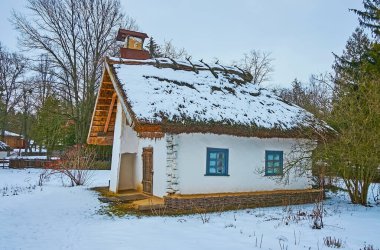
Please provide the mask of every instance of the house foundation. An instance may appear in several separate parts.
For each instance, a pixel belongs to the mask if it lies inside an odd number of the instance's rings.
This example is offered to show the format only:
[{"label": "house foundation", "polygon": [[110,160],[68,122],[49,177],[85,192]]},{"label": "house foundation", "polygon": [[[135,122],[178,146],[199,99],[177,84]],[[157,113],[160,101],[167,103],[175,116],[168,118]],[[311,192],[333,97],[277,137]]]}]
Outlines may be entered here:
[{"label": "house foundation", "polygon": [[164,203],[167,211],[188,212],[213,211],[219,211],[235,209],[240,209],[262,207],[280,206],[302,204],[313,203],[321,198],[322,190],[318,189],[310,189],[308,190],[290,190],[270,191],[260,192],[238,193],[209,194],[189,195],[173,195],[164,197]]}]

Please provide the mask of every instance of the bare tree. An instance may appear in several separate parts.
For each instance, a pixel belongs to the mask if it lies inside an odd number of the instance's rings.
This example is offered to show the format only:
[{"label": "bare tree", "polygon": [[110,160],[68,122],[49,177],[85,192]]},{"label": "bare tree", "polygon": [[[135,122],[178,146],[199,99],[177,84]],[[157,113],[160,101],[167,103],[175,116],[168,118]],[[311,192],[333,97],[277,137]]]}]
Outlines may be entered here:
[{"label": "bare tree", "polygon": [[315,115],[320,118],[324,118],[331,112],[333,97],[334,99],[334,91],[333,80],[332,76],[326,73],[326,74],[315,75],[311,75],[311,76],[308,82],[304,83],[296,79],[292,83],[291,88],[274,89],[274,92],[279,96],[285,100],[292,103],[297,105],[307,110]]},{"label": "bare tree", "polygon": [[55,87],[56,80],[54,76],[55,74],[52,63],[47,54],[41,54],[35,64],[31,66],[31,70],[35,73],[32,80],[34,87],[33,91],[34,91],[36,97],[34,105],[36,109],[37,109],[43,106],[47,98],[48,97],[56,94],[56,85]]},{"label": "bare tree", "polygon": [[271,74],[274,70],[272,63],[274,59],[271,57],[271,53],[267,52],[263,52],[258,50],[252,50],[248,53],[245,53],[242,59],[241,59],[232,63],[234,64],[242,69],[251,73],[253,77],[253,82],[259,85],[265,82],[270,80]]},{"label": "bare tree", "polygon": [[134,28],[135,22],[132,18],[126,19],[118,0],[27,0],[27,7],[34,18],[26,17],[18,13],[13,13],[12,21],[15,27],[20,33],[20,44],[26,49],[37,50],[46,53],[54,68],[54,76],[57,80],[59,93],[64,100],[68,103],[70,112],[69,117],[75,124],[75,131],[76,143],[83,143],[86,137],[101,73],[102,62],[105,55],[114,53],[116,32],[120,26]]},{"label": "bare tree", "polygon": [[18,105],[20,109],[22,117],[21,127],[22,131],[22,134],[27,145],[26,144],[27,149],[31,150],[30,145],[30,139],[31,119],[31,115],[33,111],[35,100],[33,93],[34,86],[32,81],[30,79],[26,79],[23,83],[21,87],[21,96]]},{"label": "bare tree", "polygon": [[160,47],[160,51],[163,57],[166,57],[174,59],[184,59],[189,56],[188,55],[187,51],[183,48],[177,48],[173,45],[171,40],[169,41],[165,41],[163,45],[161,46]]},{"label": "bare tree", "polygon": [[4,49],[0,42],[0,114],[1,114],[0,118],[1,124],[0,123],[1,138],[3,139],[5,131],[8,127],[8,115],[10,110],[14,109],[22,95],[20,90],[22,85],[22,78],[25,71],[26,66],[26,62],[24,58],[19,55],[15,53],[11,53]]}]

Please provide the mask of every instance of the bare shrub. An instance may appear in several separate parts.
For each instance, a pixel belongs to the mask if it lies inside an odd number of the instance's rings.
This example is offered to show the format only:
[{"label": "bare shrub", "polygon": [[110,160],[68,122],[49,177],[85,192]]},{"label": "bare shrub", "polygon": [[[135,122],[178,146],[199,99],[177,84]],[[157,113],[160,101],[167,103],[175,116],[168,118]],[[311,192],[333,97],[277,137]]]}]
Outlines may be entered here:
[{"label": "bare shrub", "polygon": [[341,248],[342,246],[342,240],[340,239],[335,238],[335,237],[333,238],[330,236],[326,237],[324,237],[324,245],[331,248]]},{"label": "bare shrub", "polygon": [[258,235],[257,237],[255,232],[254,234],[255,238],[255,247],[258,248],[262,248],[263,236],[263,234],[261,234],[260,241],[258,244]]},{"label": "bare shrub", "polygon": [[379,250],[379,248],[374,248],[374,246],[372,245],[365,245],[364,248],[360,248],[360,250]]},{"label": "bare shrub", "polygon": [[225,225],[225,228],[237,228],[235,227],[237,226],[232,223]]},{"label": "bare shrub", "polygon": [[167,207],[165,205],[163,206],[155,206],[155,205],[151,199],[149,199],[149,203],[151,212],[152,215],[157,216],[162,216],[166,215],[167,210],[166,212]]},{"label": "bare shrub", "polygon": [[45,169],[42,173],[39,174],[39,178],[37,186],[42,187],[46,181],[49,181],[50,177],[53,173],[53,171],[49,169]]},{"label": "bare shrub", "polygon": [[196,213],[198,213],[203,224],[209,223],[210,221],[210,216],[209,212],[208,214],[206,210],[200,211],[202,210],[198,210],[198,212]]},{"label": "bare shrub", "polygon": [[288,249],[288,245],[286,244],[287,240],[286,238],[281,237],[278,239],[279,241],[280,250],[286,250]]},{"label": "bare shrub", "polygon": [[209,223],[210,219],[210,215],[207,210],[208,209],[202,208],[201,208],[192,202],[193,211],[195,211],[199,216],[203,224],[208,223]]},{"label": "bare shrub", "polygon": [[312,226],[313,229],[322,229],[324,226],[323,222],[324,212],[323,196],[323,192],[322,188],[320,194],[318,197],[315,202],[314,207],[311,214],[311,217],[313,221]]},{"label": "bare shrub", "polygon": [[5,186],[0,189],[0,192],[1,196],[14,196],[25,193],[30,193],[34,190],[36,189],[36,185],[33,185],[29,184],[29,185],[24,187],[22,186]]},{"label": "bare shrub", "polygon": [[95,150],[91,148],[81,145],[77,145],[66,151],[62,157],[60,162],[54,167],[53,171],[56,173],[60,173],[64,176],[68,177],[71,182],[71,186],[77,185],[78,186],[87,184],[93,175],[93,171],[92,171],[96,155]]},{"label": "bare shrub", "polygon": [[308,214],[300,209],[293,211],[293,207],[288,204],[290,203],[287,203],[283,208],[283,216],[281,220],[282,223],[286,225],[288,225],[291,223],[298,223],[308,218]]},{"label": "bare shrub", "polygon": [[371,188],[371,191],[373,200],[376,204],[380,204],[380,185],[378,184],[373,184]]}]

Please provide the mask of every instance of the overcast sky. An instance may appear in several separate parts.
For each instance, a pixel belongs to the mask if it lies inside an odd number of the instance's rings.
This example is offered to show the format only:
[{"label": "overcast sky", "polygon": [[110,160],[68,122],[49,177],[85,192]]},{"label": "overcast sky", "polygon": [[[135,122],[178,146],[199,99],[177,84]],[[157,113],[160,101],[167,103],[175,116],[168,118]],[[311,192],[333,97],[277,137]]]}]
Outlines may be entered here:
[{"label": "overcast sky", "polygon": [[[159,42],[166,40],[172,40],[173,44],[179,47],[183,47],[196,59],[203,59],[208,62],[218,57],[225,64],[242,57],[245,52],[254,49],[271,52],[274,59],[274,72],[271,80],[268,84],[272,86],[287,85],[295,78],[306,81],[312,73],[322,73],[330,70],[333,59],[332,52],[341,53],[348,38],[354,30],[358,23],[357,18],[353,13],[348,11],[349,8],[361,8],[361,1],[357,0],[231,0],[133,0],[121,0],[126,13],[136,19],[141,31],[153,37]],[[17,50],[17,34],[8,20],[12,9],[23,11],[25,0],[0,0],[0,40],[8,49]]]}]

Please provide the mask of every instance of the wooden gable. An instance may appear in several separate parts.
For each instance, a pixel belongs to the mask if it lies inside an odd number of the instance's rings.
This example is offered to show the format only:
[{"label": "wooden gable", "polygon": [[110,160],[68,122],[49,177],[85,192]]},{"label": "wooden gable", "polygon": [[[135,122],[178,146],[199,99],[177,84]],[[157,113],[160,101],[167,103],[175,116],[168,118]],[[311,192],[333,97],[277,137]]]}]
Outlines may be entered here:
[{"label": "wooden gable", "polygon": [[109,72],[105,69],[103,75],[101,84],[95,106],[92,119],[89,133],[87,141],[88,144],[101,145],[113,145],[113,135],[115,124],[116,115],[117,107],[117,95],[109,74]]}]

